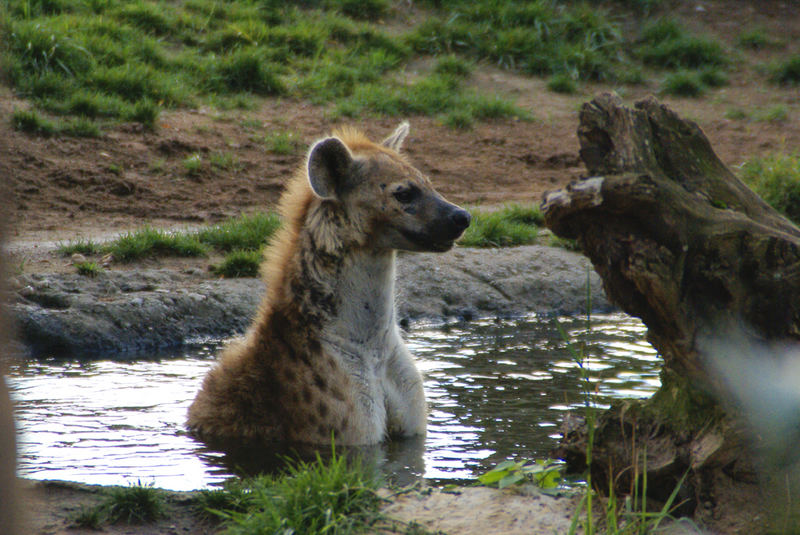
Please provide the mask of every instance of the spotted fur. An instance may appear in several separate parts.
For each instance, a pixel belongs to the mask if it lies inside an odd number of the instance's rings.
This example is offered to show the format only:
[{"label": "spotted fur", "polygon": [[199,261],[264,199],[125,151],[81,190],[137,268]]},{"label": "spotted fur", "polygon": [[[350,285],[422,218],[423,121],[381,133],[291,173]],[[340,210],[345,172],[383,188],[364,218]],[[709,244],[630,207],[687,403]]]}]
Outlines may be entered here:
[{"label": "spotted fur", "polygon": [[409,130],[405,122],[382,143],[373,143],[357,130],[345,129],[315,143],[308,153],[306,164],[290,181],[279,205],[285,223],[268,248],[263,269],[267,290],[257,317],[244,338],[228,347],[206,378],[189,411],[188,426],[197,436],[209,441],[284,441],[322,444],[334,437],[339,444],[375,444],[390,435],[409,436],[426,433],[426,408],[421,377],[398,331],[394,306],[395,250],[447,251],[469,223],[469,214],[444,200],[434,189],[429,180],[398,152]]}]

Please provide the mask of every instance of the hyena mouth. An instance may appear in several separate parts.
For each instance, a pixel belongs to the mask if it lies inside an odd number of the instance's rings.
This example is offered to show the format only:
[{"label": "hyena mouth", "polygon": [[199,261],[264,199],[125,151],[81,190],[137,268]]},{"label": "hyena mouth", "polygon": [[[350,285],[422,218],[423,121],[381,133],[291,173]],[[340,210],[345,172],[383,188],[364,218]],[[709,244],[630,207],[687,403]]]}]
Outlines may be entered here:
[{"label": "hyena mouth", "polygon": [[400,229],[405,238],[419,247],[424,250],[435,252],[442,252],[447,251],[453,247],[454,243],[463,233],[470,223],[470,216],[468,212],[459,209],[452,212],[444,223],[440,222],[433,226],[426,232],[418,232],[408,229]]},{"label": "hyena mouth", "polygon": [[418,232],[406,229],[400,229],[403,236],[410,242],[416,245],[421,249],[436,252],[443,252],[448,250],[453,247],[455,239],[443,239],[439,236],[435,236],[430,234]]}]

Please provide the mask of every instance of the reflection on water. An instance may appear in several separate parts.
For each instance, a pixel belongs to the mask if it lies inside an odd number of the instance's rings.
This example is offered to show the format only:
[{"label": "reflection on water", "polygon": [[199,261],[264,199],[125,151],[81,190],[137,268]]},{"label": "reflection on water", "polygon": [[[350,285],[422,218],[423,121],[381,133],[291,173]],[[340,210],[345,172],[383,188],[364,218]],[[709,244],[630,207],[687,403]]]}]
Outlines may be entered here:
[{"label": "reflection on water", "polygon": [[[17,407],[21,476],[39,479],[62,479],[101,484],[153,483],[162,488],[185,490],[214,485],[232,474],[230,466],[251,469],[254,461],[269,458],[269,453],[248,451],[233,457],[209,450],[186,434],[183,425],[186,411],[221,344],[213,343],[191,346],[181,354],[155,360],[67,362],[55,360],[22,363],[11,369],[9,381]],[[549,455],[565,410],[583,405],[578,369],[551,319],[533,316],[517,320],[473,322],[446,327],[416,327],[406,337],[423,373],[430,410],[427,439],[397,443],[367,451],[384,465],[384,470],[403,482],[417,475],[440,479],[470,478],[508,457],[535,458]],[[658,386],[660,362],[651,346],[645,342],[642,323],[621,314],[593,316],[591,330],[585,331],[585,318],[560,318],[572,342],[586,345],[585,367],[598,394],[594,401],[602,407],[613,398],[650,396]]]}]

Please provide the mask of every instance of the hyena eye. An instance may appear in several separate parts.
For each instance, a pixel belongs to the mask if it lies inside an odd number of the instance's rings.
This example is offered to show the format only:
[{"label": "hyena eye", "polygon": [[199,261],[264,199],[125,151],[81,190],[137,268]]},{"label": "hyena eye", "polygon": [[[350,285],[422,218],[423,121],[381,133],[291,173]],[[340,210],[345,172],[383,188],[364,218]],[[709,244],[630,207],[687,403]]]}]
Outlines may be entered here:
[{"label": "hyena eye", "polygon": [[413,185],[411,185],[406,188],[399,189],[393,193],[393,195],[397,201],[403,204],[407,204],[415,200],[419,196],[420,192],[419,188]]}]

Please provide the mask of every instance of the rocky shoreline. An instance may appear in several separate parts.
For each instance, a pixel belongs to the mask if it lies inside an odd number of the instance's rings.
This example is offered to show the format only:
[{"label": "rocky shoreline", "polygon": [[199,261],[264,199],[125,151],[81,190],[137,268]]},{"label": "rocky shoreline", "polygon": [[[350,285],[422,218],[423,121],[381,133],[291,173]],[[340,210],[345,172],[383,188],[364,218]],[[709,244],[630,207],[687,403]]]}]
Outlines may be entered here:
[{"label": "rocky shoreline", "polygon": [[[244,331],[254,315],[264,291],[264,283],[258,279],[212,279],[200,269],[181,271],[162,269],[120,270],[112,269],[90,278],[73,273],[24,274],[13,279],[10,310],[17,323],[19,340],[27,357],[123,357],[163,351],[196,339],[229,337]],[[568,314],[586,311],[587,275],[591,288],[591,309],[605,311],[611,309],[600,280],[585,256],[559,248],[535,245],[500,249],[478,249],[458,248],[445,254],[399,254],[397,266],[397,316],[404,326],[420,321],[438,322],[486,317],[505,317],[534,312]]]}]

